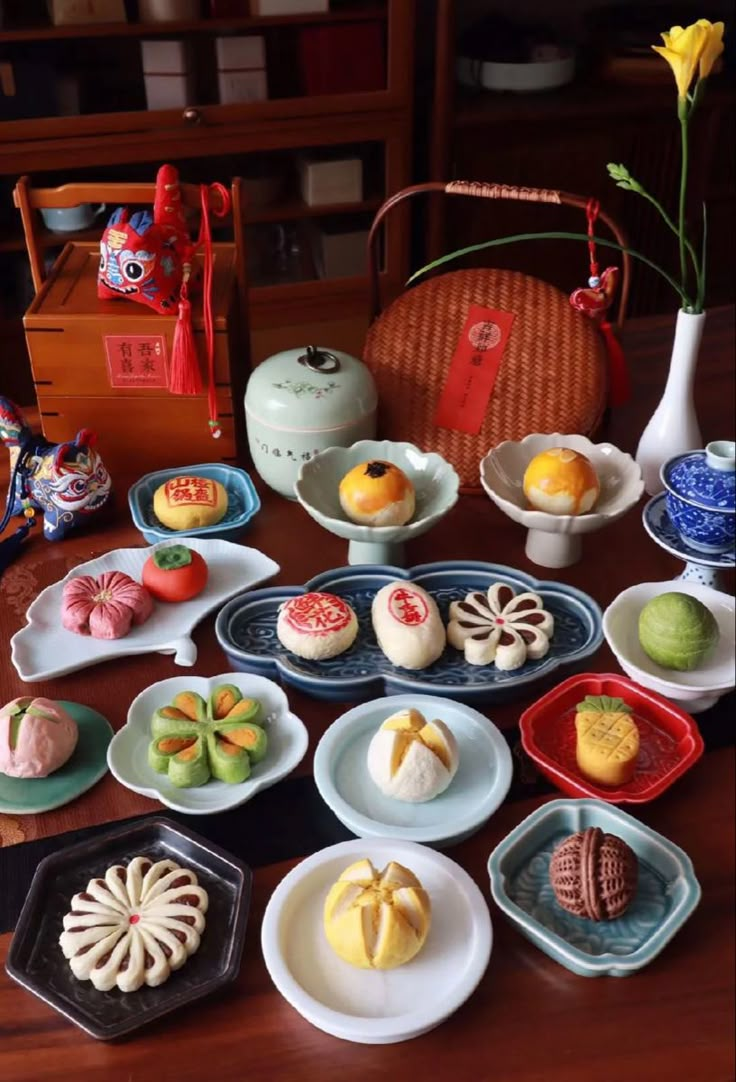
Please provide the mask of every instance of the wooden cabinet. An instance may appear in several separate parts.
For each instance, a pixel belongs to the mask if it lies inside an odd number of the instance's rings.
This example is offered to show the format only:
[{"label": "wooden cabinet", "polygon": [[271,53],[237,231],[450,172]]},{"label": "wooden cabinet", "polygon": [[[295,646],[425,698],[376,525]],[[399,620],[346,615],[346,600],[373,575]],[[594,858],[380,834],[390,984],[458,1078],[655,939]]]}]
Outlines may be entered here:
[{"label": "wooden cabinet", "polygon": [[[166,160],[178,165],[184,181],[228,181],[231,175],[244,175],[246,195],[252,178],[254,198],[245,204],[251,262],[249,317],[253,360],[257,363],[276,349],[310,342],[359,352],[368,318],[367,273],[331,278],[321,277],[313,246],[323,222],[345,221],[345,229],[367,230],[374,212],[388,193],[409,184],[411,163],[414,35],[414,0],[340,0],[329,13],[296,16],[215,18],[164,24],[125,23],[55,27],[0,27],[0,67],[40,56],[45,64],[72,65],[85,49],[119,56],[121,82],[116,109],[109,78],[103,79],[98,111],[74,116],[47,116],[0,120],[0,274],[20,281],[15,311],[0,307],[0,319],[10,331],[29,299],[23,277],[23,239],[9,194],[18,175],[29,173],[35,186],[51,186],[74,180],[154,180],[157,165]],[[305,28],[380,27],[386,58],[380,87],[359,93],[298,94],[298,36]],[[185,39],[198,67],[195,98],[182,109],[146,111],[140,64],[141,39]],[[271,99],[247,104],[219,105],[213,61],[216,36],[258,34],[265,37]],[[364,162],[363,199],[315,208],[303,201],[298,182],[299,153],[317,151],[335,155],[360,156]],[[396,221],[387,231],[383,251],[383,283],[388,294],[399,290],[408,270],[408,232]],[[96,240],[104,221],[99,227],[67,238],[46,231],[43,238],[51,256],[60,250],[66,239]],[[271,169],[280,189],[277,197],[259,201],[257,179]]]}]

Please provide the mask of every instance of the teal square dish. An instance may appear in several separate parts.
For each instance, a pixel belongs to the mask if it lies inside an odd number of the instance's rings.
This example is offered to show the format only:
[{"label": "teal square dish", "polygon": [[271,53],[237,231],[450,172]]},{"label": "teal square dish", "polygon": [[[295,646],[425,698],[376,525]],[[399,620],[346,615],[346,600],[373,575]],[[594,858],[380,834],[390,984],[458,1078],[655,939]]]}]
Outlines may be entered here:
[{"label": "teal square dish", "polygon": [[[134,525],[140,531],[147,543],[151,544],[176,538],[197,537],[235,541],[244,532],[251,520],[260,509],[260,500],[250,476],[242,469],[222,463],[206,463],[157,471],[144,475],[129,489],[128,500]],[[196,476],[216,481],[223,485],[228,495],[228,508],[223,519],[212,525],[186,530],[174,531],[163,525],[153,513],[153,497],[156,489],[170,479],[182,475]]]},{"label": "teal square dish", "polygon": [[[617,807],[592,799],[559,799],[543,805],[521,822],[491,853],[488,863],[492,897],[498,906],[529,940],[555,961],[581,976],[628,976],[651,962],[674,936],[698,904],[702,892],[689,857],[678,846]],[[635,852],[639,865],[637,893],[625,914],[616,920],[596,922],[570,915],[557,904],[549,880],[549,865],[553,851],[569,835],[593,826],[622,838]]]}]

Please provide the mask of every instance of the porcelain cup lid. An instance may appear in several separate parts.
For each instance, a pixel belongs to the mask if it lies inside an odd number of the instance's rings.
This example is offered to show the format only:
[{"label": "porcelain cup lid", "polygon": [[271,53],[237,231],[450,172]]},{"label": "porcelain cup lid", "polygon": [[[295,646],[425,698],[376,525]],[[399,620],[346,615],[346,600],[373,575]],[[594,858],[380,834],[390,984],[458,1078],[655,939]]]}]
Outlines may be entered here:
[{"label": "porcelain cup lid", "polygon": [[682,499],[702,508],[724,512],[734,512],[736,500],[736,445],[730,441],[713,441],[704,449],[677,456],[671,459],[663,465],[661,473],[662,480],[667,490]]}]

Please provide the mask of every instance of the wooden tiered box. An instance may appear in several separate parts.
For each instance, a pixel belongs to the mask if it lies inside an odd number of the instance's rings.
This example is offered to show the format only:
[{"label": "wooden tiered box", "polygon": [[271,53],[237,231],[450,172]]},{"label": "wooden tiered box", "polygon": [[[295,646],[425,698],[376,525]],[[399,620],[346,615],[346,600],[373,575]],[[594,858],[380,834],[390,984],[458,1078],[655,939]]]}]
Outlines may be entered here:
[{"label": "wooden tiered box", "polygon": [[177,315],[161,316],[144,305],[125,300],[98,300],[97,293],[99,245],[71,243],[65,247],[51,273],[23,318],[44,433],[52,441],[69,440],[82,426],[97,431],[101,455],[112,474],[133,475],[167,467],[213,461],[235,462],[238,454],[239,429],[248,352],[240,346],[234,246],[226,244],[214,244],[213,307],[215,338],[215,379],[222,436],[217,441],[209,434],[206,386],[206,359],[201,298],[195,294],[192,305],[193,325],[205,390],[200,396],[179,396],[168,393],[168,374]]}]

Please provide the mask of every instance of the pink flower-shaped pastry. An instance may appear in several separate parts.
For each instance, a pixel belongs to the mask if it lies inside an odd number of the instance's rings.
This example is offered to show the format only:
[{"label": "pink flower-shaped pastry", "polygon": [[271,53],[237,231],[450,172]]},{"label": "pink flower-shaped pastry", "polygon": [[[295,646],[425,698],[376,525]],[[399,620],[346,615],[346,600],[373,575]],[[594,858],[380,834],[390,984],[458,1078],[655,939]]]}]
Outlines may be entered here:
[{"label": "pink flower-shaped pastry", "polygon": [[494,662],[500,670],[513,670],[522,666],[527,658],[540,659],[548,652],[550,639],[554,630],[554,618],[543,606],[542,600],[536,593],[526,592],[517,595],[509,584],[500,582],[490,587],[486,593],[474,592],[467,595],[465,600],[451,603],[449,611],[450,619],[447,630],[448,640],[455,648],[464,650],[466,662],[475,665],[485,665]]},{"label": "pink flower-shaped pastry", "polygon": [[112,571],[101,574],[97,579],[90,576],[80,576],[72,579],[64,585],[61,617],[63,627],[78,634],[89,634],[93,637],[103,639],[117,639],[125,636],[131,627],[145,622],[153,611],[153,601],[146,589],[123,572]]},{"label": "pink flower-shaped pastry", "polygon": [[0,710],[0,772],[12,777],[27,778],[42,778],[58,769],[70,758],[76,747],[78,736],[78,727],[73,718],[56,702],[43,698],[22,697],[11,701]]}]

